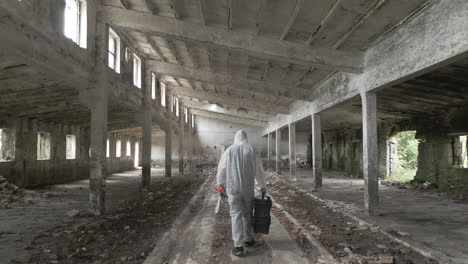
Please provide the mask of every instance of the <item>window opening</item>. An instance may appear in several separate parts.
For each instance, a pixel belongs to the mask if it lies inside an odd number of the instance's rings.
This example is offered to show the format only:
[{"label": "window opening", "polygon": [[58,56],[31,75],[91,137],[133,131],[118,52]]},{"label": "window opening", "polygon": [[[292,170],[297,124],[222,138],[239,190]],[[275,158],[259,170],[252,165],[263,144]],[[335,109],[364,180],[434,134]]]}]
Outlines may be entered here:
[{"label": "window opening", "polygon": [[4,129],[0,129],[0,162],[4,162],[13,161],[15,158],[15,131],[11,129],[6,129],[2,128]]},{"label": "window opening", "polygon": [[452,142],[451,159],[451,163],[454,167],[461,168],[468,168],[468,136],[466,135],[457,135],[452,137]]},{"label": "window opening", "polygon": [[76,136],[74,135],[67,135],[66,138],[66,159],[76,159]]},{"label": "window opening", "polygon": [[136,87],[141,88],[141,59],[135,54],[134,53],[133,60],[133,82]]},{"label": "window opening", "polygon": [[109,139],[107,139],[106,146],[106,157],[109,158],[110,156],[110,144]]},{"label": "window opening", "polygon": [[139,143],[137,142],[135,142],[135,146],[134,161],[134,167],[138,167],[139,163]]},{"label": "window opening", "polygon": [[126,141],[126,155],[127,157],[131,156],[131,143],[130,141]]},{"label": "window opening", "polygon": [[116,140],[116,157],[121,157],[121,140]]},{"label": "window opening", "polygon": [[83,48],[86,48],[87,44],[87,17],[86,2],[82,0],[65,0],[64,25],[64,35]]},{"label": "window opening", "polygon": [[50,133],[46,132],[38,132],[37,143],[37,160],[50,160],[51,156],[51,138]]},{"label": "window opening", "polygon": [[166,88],[165,83],[161,82],[160,84],[161,90],[161,104],[162,106],[166,106]]},{"label": "window opening", "polygon": [[111,28],[109,28],[109,32],[108,55],[108,66],[115,71],[115,72],[120,73],[120,39],[116,32]]}]

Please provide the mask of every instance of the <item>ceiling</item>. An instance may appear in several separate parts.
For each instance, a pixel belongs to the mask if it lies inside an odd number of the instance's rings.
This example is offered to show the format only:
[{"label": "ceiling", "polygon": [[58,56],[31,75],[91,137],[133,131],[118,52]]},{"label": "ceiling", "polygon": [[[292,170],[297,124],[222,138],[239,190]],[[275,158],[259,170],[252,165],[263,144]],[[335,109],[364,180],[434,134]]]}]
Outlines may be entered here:
[{"label": "ceiling", "polygon": [[[423,120],[440,120],[444,123],[449,123],[454,114],[462,109],[466,109],[468,105],[468,57],[429,73],[417,77],[397,85],[381,90],[377,92],[377,116],[380,121],[396,123],[403,121],[413,120],[416,118]],[[362,108],[360,96],[357,96],[347,101],[335,106],[320,113],[323,129],[327,130],[346,127],[360,127],[362,123]],[[307,119],[299,122],[297,126],[297,130],[303,132],[310,132],[310,120]]]},{"label": "ceiling", "polygon": [[[325,51],[331,54],[361,55],[368,47],[381,40],[386,34],[399,26],[430,3],[426,0],[257,0],[104,0],[103,4],[113,12],[121,15],[112,21],[119,24],[118,20],[128,16],[135,17],[135,21],[147,21],[148,17],[162,19],[160,25],[156,24],[143,28],[137,23],[113,25],[131,41],[137,49],[153,61],[152,68],[171,89],[190,108],[210,111],[209,106],[215,104],[225,109],[223,114],[244,118],[246,114],[252,119],[267,121],[277,114],[282,113],[294,100],[306,98],[316,86],[336,73],[347,69],[326,65],[305,63],[296,57],[278,56],[267,56],[258,50],[236,49],[233,45],[245,47],[243,42],[264,43],[265,49],[271,43],[286,50],[303,50],[304,54]],[[174,25],[175,32],[182,27],[198,29],[200,32],[195,39],[190,36],[178,35],[169,30],[165,31],[163,22]],[[225,41],[216,38],[213,32],[235,37],[238,42],[224,45]]]}]

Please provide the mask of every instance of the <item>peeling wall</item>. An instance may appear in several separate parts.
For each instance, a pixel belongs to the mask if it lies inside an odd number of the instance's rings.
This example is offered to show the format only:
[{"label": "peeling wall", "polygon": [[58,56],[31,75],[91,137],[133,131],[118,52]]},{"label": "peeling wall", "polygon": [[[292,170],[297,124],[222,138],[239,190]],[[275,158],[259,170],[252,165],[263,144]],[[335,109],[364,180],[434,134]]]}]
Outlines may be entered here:
[{"label": "peeling wall", "polygon": [[[10,161],[0,162],[0,175],[5,177],[11,182],[23,187],[47,185],[68,182],[76,180],[89,178],[89,128],[47,123],[25,118],[19,119],[8,117],[10,118],[0,118],[0,128],[7,128],[15,131],[15,155],[14,159]],[[115,158],[115,155],[107,159],[107,169],[109,173],[113,173],[133,169],[134,151],[130,157],[126,157],[126,144],[122,143],[122,158]],[[37,132],[49,132],[51,137],[50,160],[37,160]],[[76,135],[76,159],[66,159],[66,135]],[[124,143],[128,138],[134,143],[136,139],[119,135],[111,135],[111,138],[116,137],[121,138]]]},{"label": "peeling wall", "polygon": [[468,169],[456,167],[452,165],[452,136],[448,134],[457,133],[461,133],[468,134],[468,123],[466,122],[468,115],[468,108],[457,112],[449,122],[442,120],[425,120],[418,125],[416,137],[420,140],[419,146],[418,169],[415,179],[419,181],[428,181],[438,185],[441,190],[446,191],[452,191],[458,193],[468,193]]}]

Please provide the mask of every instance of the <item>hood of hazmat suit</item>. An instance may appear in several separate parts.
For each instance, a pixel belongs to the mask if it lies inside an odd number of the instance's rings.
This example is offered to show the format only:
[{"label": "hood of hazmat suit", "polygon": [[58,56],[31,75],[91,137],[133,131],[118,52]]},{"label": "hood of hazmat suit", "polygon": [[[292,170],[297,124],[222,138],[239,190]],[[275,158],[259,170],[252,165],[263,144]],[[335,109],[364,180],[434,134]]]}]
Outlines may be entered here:
[{"label": "hood of hazmat suit", "polygon": [[217,184],[225,186],[228,195],[242,195],[247,198],[254,196],[254,191],[255,179],[261,189],[265,187],[264,170],[260,159],[257,155],[252,146],[248,142],[248,138],[246,133],[244,130],[240,130],[235,134],[234,143],[223,153],[218,166],[217,179]]},{"label": "hood of hazmat suit", "polygon": [[265,183],[263,167],[260,158],[256,154],[253,148],[248,142],[246,131],[240,130],[235,135],[234,143],[223,153],[218,166],[217,179],[217,184],[225,186],[229,199],[232,231],[232,235],[235,247],[242,247],[245,241],[252,241],[253,232],[251,222],[251,218],[254,194],[255,179],[260,188],[265,188]]}]

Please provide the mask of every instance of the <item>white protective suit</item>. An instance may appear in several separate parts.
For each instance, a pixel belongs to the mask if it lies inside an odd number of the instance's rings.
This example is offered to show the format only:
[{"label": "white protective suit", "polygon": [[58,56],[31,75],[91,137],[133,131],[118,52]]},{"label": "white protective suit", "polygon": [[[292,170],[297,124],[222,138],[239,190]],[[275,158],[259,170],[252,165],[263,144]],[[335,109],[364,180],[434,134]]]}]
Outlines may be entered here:
[{"label": "white protective suit", "polygon": [[265,180],[263,168],[260,158],[257,157],[253,147],[248,143],[246,131],[240,130],[235,134],[234,144],[229,147],[223,154],[218,166],[217,179],[217,184],[224,186],[229,197],[230,211],[232,226],[232,235],[235,247],[243,247],[245,242],[252,241],[253,230],[251,222],[251,218],[254,195],[255,178],[260,188],[265,188]]}]

